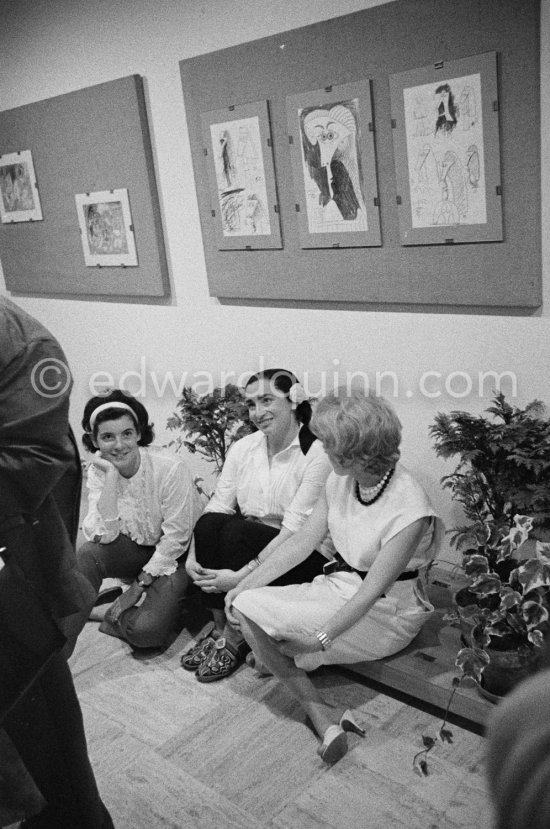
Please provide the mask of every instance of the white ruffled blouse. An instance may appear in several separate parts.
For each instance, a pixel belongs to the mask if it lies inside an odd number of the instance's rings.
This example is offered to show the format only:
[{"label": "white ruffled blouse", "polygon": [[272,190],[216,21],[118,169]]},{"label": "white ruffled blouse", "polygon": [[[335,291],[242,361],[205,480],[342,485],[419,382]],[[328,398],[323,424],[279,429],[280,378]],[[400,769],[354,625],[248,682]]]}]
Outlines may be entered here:
[{"label": "white ruffled blouse", "polygon": [[117,485],[118,527],[113,530],[108,530],[98,509],[98,502],[105,482],[105,473],[91,464],[88,471],[87,483],[88,493],[88,512],[82,524],[83,534],[88,541],[98,541],[104,544],[114,541],[120,533],[127,535],[137,544],[155,547],[155,551],[143,570],[154,576],[173,574],[177,568],[177,560],[187,549],[191,540],[194,526],[201,512],[202,505],[189,468],[181,458],[158,447],[140,447],[140,466],[136,474],[130,478],[118,477]]}]

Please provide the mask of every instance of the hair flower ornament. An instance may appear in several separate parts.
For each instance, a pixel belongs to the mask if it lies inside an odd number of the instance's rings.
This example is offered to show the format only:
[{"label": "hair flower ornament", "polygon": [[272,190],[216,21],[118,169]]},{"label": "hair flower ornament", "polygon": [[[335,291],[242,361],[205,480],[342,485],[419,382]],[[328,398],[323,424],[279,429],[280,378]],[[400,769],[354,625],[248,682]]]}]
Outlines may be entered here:
[{"label": "hair flower ornament", "polygon": [[290,388],[288,394],[289,400],[291,401],[293,410],[300,404],[308,400],[309,399],[301,383],[294,383]]}]

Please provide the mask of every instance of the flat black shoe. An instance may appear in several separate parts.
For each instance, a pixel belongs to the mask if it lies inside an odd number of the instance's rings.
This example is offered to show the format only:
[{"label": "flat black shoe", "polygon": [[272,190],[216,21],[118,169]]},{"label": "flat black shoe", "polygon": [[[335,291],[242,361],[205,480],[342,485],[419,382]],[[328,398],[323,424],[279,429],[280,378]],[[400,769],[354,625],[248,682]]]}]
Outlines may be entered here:
[{"label": "flat black shoe", "polygon": [[94,607],[100,606],[108,603],[112,603],[123,593],[122,587],[118,586],[112,586],[99,591],[98,595],[94,604]]}]

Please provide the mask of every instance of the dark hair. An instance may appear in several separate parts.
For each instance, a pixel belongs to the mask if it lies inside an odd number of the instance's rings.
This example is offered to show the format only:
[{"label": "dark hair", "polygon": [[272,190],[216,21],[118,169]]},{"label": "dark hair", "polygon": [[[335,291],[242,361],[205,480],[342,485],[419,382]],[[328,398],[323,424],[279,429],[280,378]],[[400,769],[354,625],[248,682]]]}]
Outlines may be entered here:
[{"label": "dark hair", "polygon": [[[291,387],[299,382],[293,372],[280,368],[274,368],[260,371],[250,377],[244,386],[245,390],[250,385],[263,379],[271,382],[276,389],[287,397]],[[307,452],[317,437],[309,430],[309,425],[312,415],[312,408],[308,399],[295,406],[294,415],[297,421],[302,424],[299,434],[299,440],[304,456]]]},{"label": "dark hair", "polygon": [[99,406],[110,403],[124,403],[132,409],[137,430],[140,435],[138,446],[147,446],[151,444],[154,438],[153,424],[149,424],[149,415],[144,405],[131,395],[121,390],[116,389],[106,394],[95,396],[88,401],[85,407],[81,424],[84,431],[82,439],[83,444],[87,450],[93,453],[98,451],[92,439],[97,437],[98,427],[102,422],[119,419],[128,412],[115,405],[100,412],[94,422],[93,430],[90,426],[90,419],[93,413]]},{"label": "dark hair", "polygon": [[[265,369],[251,376],[247,381],[245,385],[245,389],[251,384],[260,380],[264,379],[272,382],[275,388],[287,396],[291,387],[295,384],[299,382],[296,376],[291,372],[287,370],[278,368],[272,369]],[[296,406],[294,413],[297,421],[308,427],[312,414],[311,404],[306,400]]]}]

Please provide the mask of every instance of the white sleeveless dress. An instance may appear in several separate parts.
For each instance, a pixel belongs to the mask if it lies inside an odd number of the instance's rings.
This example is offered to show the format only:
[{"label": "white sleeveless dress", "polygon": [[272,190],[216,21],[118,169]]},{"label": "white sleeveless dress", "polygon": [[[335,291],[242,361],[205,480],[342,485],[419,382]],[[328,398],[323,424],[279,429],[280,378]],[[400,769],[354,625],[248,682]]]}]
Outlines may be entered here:
[{"label": "white sleeveless dress", "polygon": [[[332,545],[346,562],[358,570],[367,571],[390,539],[418,519],[429,516],[432,520],[407,566],[408,570],[419,570],[419,577],[396,582],[357,623],[334,640],[329,650],[299,655],[295,659],[296,665],[310,671],[324,664],[342,664],[379,659],[394,654],[409,644],[433,612],[433,607],[425,596],[423,572],[436,554],[443,527],[422,487],[402,465],[398,464],[391,480],[381,497],[369,506],[362,505],[354,495],[354,479],[331,473],[327,481],[328,523]],[[235,598],[234,606],[275,639],[291,639],[297,636],[316,634],[350,600],[362,583],[361,577],[353,572],[341,571],[316,577],[312,583],[279,587],[268,586],[244,591]],[[324,549],[328,556],[332,550]]]}]

